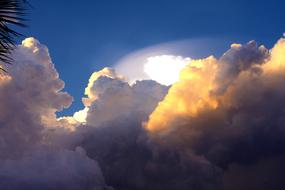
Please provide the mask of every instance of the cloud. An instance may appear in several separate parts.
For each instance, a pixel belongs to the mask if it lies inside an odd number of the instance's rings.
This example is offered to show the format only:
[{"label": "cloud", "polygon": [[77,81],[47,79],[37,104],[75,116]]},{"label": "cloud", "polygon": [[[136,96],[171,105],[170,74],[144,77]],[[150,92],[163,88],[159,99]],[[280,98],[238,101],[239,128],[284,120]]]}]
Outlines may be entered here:
[{"label": "cloud", "polygon": [[[144,72],[152,79],[162,84],[167,85],[171,85],[179,80],[179,74],[182,69],[189,63],[191,59],[189,58],[184,58],[180,56],[166,55],[162,55],[158,56],[148,57],[144,65]],[[163,67],[163,72],[162,70]]]},{"label": "cloud", "polygon": [[73,118],[77,121],[81,123],[85,123],[86,121],[87,114],[89,110],[88,106],[87,108],[86,106],[85,108],[74,113]]},{"label": "cloud", "polygon": [[85,106],[89,106],[91,101],[93,101],[98,98],[97,97],[99,94],[96,93],[98,92],[93,89],[96,88],[94,83],[99,77],[103,76],[115,79],[122,79],[122,76],[117,75],[114,69],[106,67],[100,71],[92,73],[92,74],[89,79],[89,82],[86,88],[85,89],[85,95],[87,95],[87,98],[83,98],[83,102]]},{"label": "cloud", "polygon": [[90,77],[88,85],[85,90],[87,97],[82,98],[83,102],[86,107],[82,110],[74,114],[75,118],[80,116],[87,125],[98,126],[105,122],[114,120],[118,118],[123,117],[134,114],[142,114],[146,118],[154,109],[157,105],[159,101],[163,99],[164,95],[168,92],[168,87],[151,80],[138,81],[131,85],[125,81],[123,77],[117,74],[113,69],[109,68],[105,68],[100,71],[94,72]]},{"label": "cloud", "polygon": [[70,105],[72,100],[71,96],[62,91],[64,85],[52,63],[46,47],[33,38],[29,38],[17,47],[13,55],[15,63],[7,69],[10,73],[0,75],[0,187],[10,190],[44,188],[48,190],[57,189],[93,189],[140,190],[148,189],[167,190],[184,190],[193,189],[197,190],[246,189],[285,189],[283,184],[285,148],[284,112],[285,55],[285,39],[281,38],[270,51],[252,41],[246,44],[233,44],[229,50],[219,58],[211,56],[203,59],[191,60],[181,72],[177,82],[168,87],[151,80],[144,80],[129,84],[124,77],[119,75],[111,68],[105,68],[91,75],[82,100],[85,107],[71,116],[56,118],[55,113]]},{"label": "cloud", "polygon": [[148,134],[141,126],[141,121],[145,118],[138,114],[131,114],[122,116],[113,120],[110,120],[96,127],[85,125],[77,128],[70,138],[72,147],[79,146],[85,149],[89,157],[98,161],[101,168],[107,184],[118,190],[129,189],[159,189],[168,190],[177,189],[186,190],[190,188],[197,189],[221,189],[222,185],[221,180],[221,170],[202,156],[197,155],[191,151],[181,151],[177,148],[171,147],[172,148],[163,147],[158,143],[149,139]]},{"label": "cloud", "polygon": [[[234,190],[234,184],[242,184],[243,189],[260,189],[260,183],[264,183],[263,189],[270,189],[273,183],[277,190],[283,187],[278,175],[284,175],[277,167],[281,167],[281,161],[274,164],[270,160],[281,158],[285,154],[284,127],[284,92],[285,72],[284,68],[285,62],[285,39],[281,38],[269,52],[264,46],[257,47],[254,41],[244,45],[232,45],[231,49],[219,59],[211,57],[201,60],[190,63],[181,73],[180,81],[172,86],[164,99],[150,116],[149,120],[145,126],[153,140],[158,142],[167,147],[177,147],[184,151],[190,150],[203,157],[211,163],[224,170],[224,184]],[[246,179],[243,174],[251,176],[276,176],[276,178],[253,180],[249,183],[245,183]],[[265,166],[272,167],[265,171]],[[265,175],[266,171],[271,174]]]},{"label": "cloud", "polygon": [[155,110],[150,116],[150,118],[146,126],[147,129],[151,131],[165,130],[171,128],[167,126],[173,126],[171,122],[175,122],[176,118],[181,117],[193,117],[197,115],[201,110],[208,109],[216,109],[218,102],[212,98],[210,92],[213,88],[214,84],[213,83],[214,78],[217,71],[217,61],[214,57],[210,57],[203,60],[194,60],[181,71],[180,76],[180,80],[176,83],[171,86],[168,93],[162,102],[157,106]]},{"label": "cloud", "polygon": [[[229,85],[234,82],[235,78],[239,75],[239,73],[252,67],[255,65],[259,65],[265,63],[266,61],[269,57],[269,50],[264,47],[263,45],[258,47],[256,42],[255,41],[251,41],[244,45],[238,44],[232,44],[230,49],[226,52],[224,54],[219,60],[219,68],[218,72],[220,72],[216,74],[216,81],[214,82],[218,83],[218,88],[213,90],[217,93],[220,94],[224,92]],[[254,67],[257,68],[259,67]]]},{"label": "cloud", "polygon": [[49,127],[56,119],[55,112],[71,105],[72,97],[66,93],[59,91],[64,87],[64,83],[59,77],[49,56],[47,48],[39,43],[35,38],[27,38],[17,47],[12,56],[14,60],[13,64],[8,69],[8,74],[1,73],[0,90],[0,121],[1,119],[0,127],[0,148],[1,150],[0,157],[6,157],[15,156],[24,150],[38,143],[42,140],[41,132],[45,127]]},{"label": "cloud", "polygon": [[33,189],[54,190],[58,189],[87,190],[103,190],[105,183],[100,169],[95,161],[87,157],[83,149],[77,147],[76,151],[72,151],[64,150],[60,151],[48,150],[40,150],[34,151],[20,158],[21,159],[5,160],[0,162],[0,185],[2,189],[13,190],[28,190]]},{"label": "cloud", "polygon": [[48,190],[57,189],[102,189],[106,186],[101,171],[96,162],[87,157],[83,150],[78,148],[74,151],[62,149],[62,146],[50,141],[49,135],[55,135],[66,134],[64,127],[70,128],[70,123],[63,125],[56,117],[55,113],[69,106],[72,101],[72,97],[68,93],[60,91],[64,88],[64,83],[60,78],[50,58],[47,48],[34,38],[26,38],[15,50],[12,55],[14,61],[12,65],[6,69],[9,73],[1,73],[0,78],[0,184],[1,189],[13,190],[20,189],[44,189]]},{"label": "cloud", "polygon": [[[118,190],[123,189],[188,189],[191,187],[201,189],[219,189],[222,185],[220,182],[221,174],[220,169],[201,156],[197,156],[191,151],[180,151],[179,149],[165,148],[150,139],[147,132],[142,126],[142,122],[147,120],[149,114],[155,109],[159,102],[163,99],[169,88],[151,80],[138,81],[132,85],[116,77],[101,76],[92,81],[93,86],[90,85],[91,93],[96,94],[96,98],[89,104],[86,121],[83,125],[78,126],[69,138],[69,148],[79,146],[85,149],[89,157],[98,161],[101,168],[107,184]],[[172,180],[166,180],[172,177]]]}]

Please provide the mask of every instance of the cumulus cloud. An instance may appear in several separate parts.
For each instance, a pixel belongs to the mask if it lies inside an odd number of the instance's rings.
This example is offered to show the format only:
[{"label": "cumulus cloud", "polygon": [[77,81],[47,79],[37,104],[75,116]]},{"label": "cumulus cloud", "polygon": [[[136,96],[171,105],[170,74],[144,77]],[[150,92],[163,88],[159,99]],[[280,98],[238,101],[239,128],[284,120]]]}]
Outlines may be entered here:
[{"label": "cumulus cloud", "polygon": [[39,43],[35,38],[26,38],[16,49],[13,53],[13,59],[15,60],[11,66],[7,69],[9,74],[1,73],[0,90],[0,121],[1,119],[0,127],[0,148],[1,150],[0,157],[14,156],[26,149],[38,143],[42,140],[41,132],[44,127],[48,127],[56,121],[55,112],[71,105],[72,97],[66,93],[60,91],[64,86],[64,82],[60,79],[51,61],[47,48]]},{"label": "cumulus cloud", "polygon": [[[168,91],[168,87],[151,80],[138,81],[132,85],[114,75],[110,76],[103,75],[98,77],[94,80],[90,80],[93,86],[89,85],[90,93],[96,94],[88,107],[86,122],[84,125],[78,126],[74,132],[69,138],[71,143],[69,147],[81,146],[85,149],[89,157],[98,161],[105,177],[106,183],[119,190],[124,189],[189,189],[189,187],[200,189],[218,189],[221,187],[220,178],[221,173],[219,169],[202,157],[196,155],[191,151],[181,151],[177,149],[167,149],[163,148],[148,138],[148,134],[142,126],[142,122],[147,120],[148,115],[153,111]],[[100,71],[94,74],[97,75],[104,72]],[[173,178],[169,182],[167,178]]]},{"label": "cumulus cloud", "polygon": [[0,122],[0,187],[10,190],[43,188],[48,189],[93,189],[142,190],[146,189],[169,190],[184,190],[193,189],[197,190],[246,189],[284,189],[283,179],[284,175],[285,141],[284,118],[285,76],[285,39],[281,38],[270,51],[252,41],[243,45],[234,43],[229,50],[219,58],[211,57],[192,61],[183,68],[177,82],[168,87],[151,80],[144,80],[129,84],[124,77],[119,75],[111,68],[105,68],[91,75],[82,100],[85,108],[70,116],[56,118],[55,113],[70,105],[72,99],[70,95],[61,91],[64,86],[50,59],[47,48],[34,39],[29,37],[14,51],[15,64],[8,69],[9,73],[0,75]]},{"label": "cumulus cloud", "polygon": [[[273,188],[280,189],[284,187],[281,180],[284,175],[282,164],[285,152],[284,129],[284,91],[283,86],[285,78],[285,40],[281,38],[270,51],[263,46],[258,47],[256,43],[252,41],[244,45],[235,44],[220,58],[210,57],[198,60],[193,60],[181,71],[179,81],[174,84],[167,90],[160,94],[162,86],[152,81],[142,81],[132,85],[116,77],[100,76],[93,81],[92,88],[97,97],[91,101],[88,108],[86,123],[78,126],[69,138],[68,147],[82,146],[89,157],[98,161],[107,184],[119,190],[128,189],[182,189],[197,189],[201,190],[214,189],[268,189]],[[152,96],[157,93],[155,100]]]},{"label": "cumulus cloud", "polygon": [[[149,120],[145,126],[153,138],[164,146],[171,147],[176,146],[186,150],[190,149],[199,155],[203,155],[210,162],[223,169],[225,174],[224,183],[230,189],[235,189],[234,184],[241,183],[244,189],[270,189],[273,183],[278,190],[284,187],[278,177],[267,179],[253,180],[249,183],[245,183],[246,178],[242,178],[243,174],[238,172],[250,173],[258,176],[268,172],[273,176],[284,175],[280,170],[276,169],[277,175],[274,168],[278,168],[279,163],[272,164],[272,160],[282,157],[285,153],[284,128],[284,89],[285,39],[281,38],[270,52],[263,46],[257,47],[255,42],[250,42],[245,45],[232,45],[231,49],[219,59],[209,57],[200,61],[201,65],[196,66],[196,60],[182,71],[180,81],[172,86],[165,98],[150,116]],[[265,165],[273,165],[270,170],[265,170]],[[172,109],[178,106],[182,101],[182,109]],[[262,188],[258,183],[264,183]],[[200,88],[194,88],[197,84]],[[218,88],[219,93],[215,93]]]},{"label": "cumulus cloud", "polygon": [[123,77],[118,75],[117,74],[114,69],[106,67],[101,70],[97,72],[92,73],[92,75],[90,76],[88,84],[86,88],[85,89],[85,95],[88,97],[84,97],[82,100],[85,106],[89,106],[91,102],[98,98],[98,94],[97,90],[93,90],[97,87],[96,86],[94,83],[99,77],[104,76],[109,78],[118,79],[123,79]]},{"label": "cumulus cloud", "polygon": [[167,92],[168,87],[160,84],[152,80],[138,81],[132,85],[125,81],[123,77],[117,74],[113,69],[109,68],[105,68],[100,71],[95,72],[90,76],[89,82],[85,90],[86,97],[82,98],[83,102],[86,107],[78,112],[75,113],[73,117],[78,120],[81,120],[87,124],[87,125],[98,126],[105,122],[114,120],[118,118],[128,116],[135,114],[139,114],[144,115],[145,118],[152,112],[157,105],[159,101],[161,101]]},{"label": "cumulus cloud", "polygon": [[265,48],[266,47],[262,45],[258,47],[256,42],[255,41],[251,41],[244,45],[238,44],[232,44],[230,49],[219,59],[219,68],[218,72],[220,72],[216,74],[216,81],[214,82],[218,83],[218,88],[214,90],[216,94],[217,93],[223,93],[230,84],[234,82],[235,78],[239,75],[239,73],[250,68],[254,68],[258,69],[258,67],[254,67],[254,65],[259,65],[264,63],[269,57],[269,50]]},{"label": "cumulus cloud", "polygon": [[187,116],[192,117],[196,116],[201,110],[206,109],[215,109],[217,106],[217,101],[212,98],[210,92],[213,88],[214,84],[213,83],[214,78],[217,71],[217,61],[214,57],[210,57],[202,60],[194,60],[181,71],[180,75],[180,79],[178,82],[171,86],[168,93],[162,102],[157,106],[155,110],[150,116],[150,118],[146,126],[147,129],[151,131],[166,130],[171,128],[167,126],[174,126],[170,123],[175,122],[175,120],[179,117]]},{"label": "cumulus cloud", "polygon": [[12,55],[14,61],[12,65],[6,69],[9,73],[1,73],[0,78],[0,184],[1,189],[13,190],[20,189],[45,189],[49,190],[56,189],[103,189],[105,185],[103,177],[96,161],[90,159],[78,147],[76,151],[70,151],[58,148],[60,146],[50,146],[55,142],[48,142],[48,136],[56,129],[67,127],[69,128],[69,124],[64,125],[57,120],[55,113],[69,106],[72,101],[72,97],[68,93],[60,91],[64,88],[64,83],[60,78],[50,58],[47,48],[34,38],[26,38],[15,50]]}]

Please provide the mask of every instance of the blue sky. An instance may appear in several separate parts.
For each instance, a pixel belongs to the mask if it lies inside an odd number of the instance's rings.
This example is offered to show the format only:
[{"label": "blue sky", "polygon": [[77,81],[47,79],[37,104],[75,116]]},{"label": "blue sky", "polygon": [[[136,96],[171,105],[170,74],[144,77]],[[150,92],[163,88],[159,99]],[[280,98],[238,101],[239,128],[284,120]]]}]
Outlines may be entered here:
[{"label": "blue sky", "polygon": [[48,46],[53,61],[60,75],[66,85],[65,90],[74,97],[74,102],[71,108],[62,112],[61,114],[70,114],[82,107],[81,100],[90,75],[95,71],[107,66],[111,66],[124,56],[139,49],[157,44],[186,39],[214,39],[220,42],[212,44],[202,44],[205,50],[196,56],[203,56],[209,53],[219,55],[225,51],[232,42],[244,43],[251,39],[270,47],[280,38],[285,30],[285,14],[284,10],[285,2],[281,1],[261,1],[225,0],[221,1],[205,0],[80,0],[28,0],[33,7],[29,12],[29,28],[19,29],[27,36],[32,36],[36,38],[42,43]]}]

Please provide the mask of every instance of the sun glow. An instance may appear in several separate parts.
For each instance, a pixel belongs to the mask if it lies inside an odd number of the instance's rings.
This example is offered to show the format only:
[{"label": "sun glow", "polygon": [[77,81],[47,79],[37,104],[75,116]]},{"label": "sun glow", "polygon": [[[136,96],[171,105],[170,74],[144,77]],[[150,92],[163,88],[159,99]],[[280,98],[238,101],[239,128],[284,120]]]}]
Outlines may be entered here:
[{"label": "sun glow", "polygon": [[191,60],[190,58],[184,58],[180,56],[166,55],[162,55],[158,56],[155,56],[147,58],[145,63],[144,66],[144,72],[153,80],[165,85],[170,85],[174,83],[179,80],[179,76],[180,72]]}]

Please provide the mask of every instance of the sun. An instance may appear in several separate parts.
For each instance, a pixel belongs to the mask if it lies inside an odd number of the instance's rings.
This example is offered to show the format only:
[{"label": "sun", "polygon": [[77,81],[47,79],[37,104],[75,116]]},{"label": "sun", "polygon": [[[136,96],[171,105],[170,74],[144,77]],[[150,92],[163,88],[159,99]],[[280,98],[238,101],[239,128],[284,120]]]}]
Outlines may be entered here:
[{"label": "sun", "polygon": [[184,58],[180,56],[168,55],[160,55],[158,56],[148,57],[145,62],[144,65],[144,71],[150,78],[151,79],[165,85],[170,85],[174,83],[179,80],[179,76],[180,72],[191,60],[190,58]]}]

